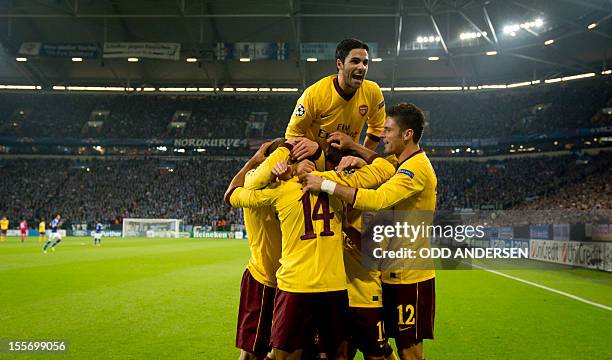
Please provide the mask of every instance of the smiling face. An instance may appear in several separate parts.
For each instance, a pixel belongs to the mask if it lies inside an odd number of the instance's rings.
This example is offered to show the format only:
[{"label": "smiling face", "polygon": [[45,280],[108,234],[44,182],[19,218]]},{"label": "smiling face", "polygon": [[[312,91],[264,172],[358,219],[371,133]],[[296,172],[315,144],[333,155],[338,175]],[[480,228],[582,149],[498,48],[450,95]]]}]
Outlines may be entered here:
[{"label": "smiling face", "polygon": [[343,62],[339,59],[337,59],[338,75],[339,79],[341,78],[346,86],[353,91],[357,90],[361,85],[365,79],[367,73],[369,61],[367,49],[352,49],[346,57]]},{"label": "smiling face", "polygon": [[393,117],[388,116],[385,123],[383,132],[382,132],[381,136],[384,146],[384,153],[388,155],[395,154],[393,155],[399,156],[403,152],[406,147],[406,144],[412,139],[413,131],[412,129],[407,129],[402,131]]}]

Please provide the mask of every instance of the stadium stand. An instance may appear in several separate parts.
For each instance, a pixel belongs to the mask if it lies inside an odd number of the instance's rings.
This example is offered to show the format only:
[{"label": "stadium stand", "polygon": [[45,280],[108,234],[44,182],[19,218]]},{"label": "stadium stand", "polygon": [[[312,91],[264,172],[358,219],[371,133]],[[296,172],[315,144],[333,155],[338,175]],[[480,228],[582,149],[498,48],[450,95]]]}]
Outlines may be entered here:
[{"label": "stadium stand", "polygon": [[[250,96],[239,95],[183,96],[158,95],[44,94],[4,94],[0,99],[0,136],[51,137],[75,137],[138,138],[142,139],[183,137],[202,138],[246,138],[246,122],[252,112],[265,112],[269,115],[262,135],[268,138],[282,135],[296,100],[296,95]],[[599,79],[580,84],[543,86],[526,89],[503,90],[486,92],[416,93],[399,93],[387,99],[387,103],[412,102],[429,113],[429,127],[425,138],[447,139],[504,137],[520,134],[529,135],[596,127],[610,126],[612,117],[602,109],[612,107],[612,84],[610,79]],[[91,132],[83,132],[93,110],[109,110],[110,114],[101,128]],[[173,112],[183,110],[192,112],[185,128],[178,131],[168,128]]]},{"label": "stadium stand", "polygon": [[[71,223],[92,223],[98,219],[110,224],[124,217],[174,218],[183,219],[186,224],[215,226],[220,220],[230,224],[242,223],[242,216],[238,211],[219,204],[227,184],[243,162],[238,160],[215,160],[207,158],[173,161],[156,158],[135,158],[116,160],[39,159],[35,160],[18,159],[3,160],[0,167],[0,197],[6,200],[0,212],[13,220],[23,216],[32,222],[41,217],[49,218],[52,213],[59,212]],[[612,165],[612,153],[601,153],[596,156],[563,155],[554,157],[512,158],[501,160],[480,161],[460,160],[437,160],[433,162],[438,178],[442,179],[438,189],[438,209],[493,207],[497,209],[558,210],[612,209],[612,189],[609,183]]]}]

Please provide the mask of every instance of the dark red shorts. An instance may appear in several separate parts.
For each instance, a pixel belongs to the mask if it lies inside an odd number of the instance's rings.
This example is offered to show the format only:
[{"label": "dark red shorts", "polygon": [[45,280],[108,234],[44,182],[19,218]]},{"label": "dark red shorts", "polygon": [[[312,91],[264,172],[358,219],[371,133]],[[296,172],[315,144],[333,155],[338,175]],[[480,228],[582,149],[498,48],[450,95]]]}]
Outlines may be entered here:
[{"label": "dark red shorts", "polygon": [[240,300],[238,318],[236,340],[236,347],[251,353],[258,354],[266,354],[270,349],[270,338],[272,323],[272,317],[274,306],[274,301],[276,289],[264,285],[255,280],[247,269],[244,273],[241,284]]},{"label": "dark red shorts", "polygon": [[390,338],[395,338],[398,348],[407,348],[425,339],[434,339],[435,297],[435,279],[432,279],[412,284],[382,284],[383,293],[384,315],[385,327],[387,334]]},{"label": "dark red shorts", "polygon": [[43,231],[43,232],[38,233],[41,235],[45,235],[47,233]]},{"label": "dark red shorts", "polygon": [[315,333],[320,341],[318,346],[331,358],[335,358],[342,342],[347,339],[346,322],[348,318],[348,295],[347,290],[315,293],[295,293],[278,290],[276,295],[272,328],[271,344],[273,348],[289,352],[305,348],[311,345]]},{"label": "dark red shorts", "polygon": [[2,235],[6,235],[8,230],[0,230],[0,232]]},{"label": "dark red shorts", "polygon": [[374,308],[354,307],[350,307],[350,314],[349,327],[350,341],[351,345],[359,350],[366,356],[380,357],[388,355],[388,346],[387,348],[388,339],[385,332],[383,318],[384,313],[382,307]]}]

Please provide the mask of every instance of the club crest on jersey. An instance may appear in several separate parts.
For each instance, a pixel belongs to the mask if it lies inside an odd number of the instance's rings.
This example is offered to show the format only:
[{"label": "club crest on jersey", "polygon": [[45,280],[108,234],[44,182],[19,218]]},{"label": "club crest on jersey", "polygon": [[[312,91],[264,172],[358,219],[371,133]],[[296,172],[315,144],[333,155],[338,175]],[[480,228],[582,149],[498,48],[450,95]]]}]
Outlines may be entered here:
[{"label": "club crest on jersey", "polygon": [[366,115],[368,110],[368,106],[366,105],[362,105],[360,106],[359,107],[359,112],[361,116],[365,116]]},{"label": "club crest on jersey", "polygon": [[300,117],[304,116],[306,111],[304,106],[302,104],[298,104],[298,105],[295,110],[295,115],[299,117]]}]

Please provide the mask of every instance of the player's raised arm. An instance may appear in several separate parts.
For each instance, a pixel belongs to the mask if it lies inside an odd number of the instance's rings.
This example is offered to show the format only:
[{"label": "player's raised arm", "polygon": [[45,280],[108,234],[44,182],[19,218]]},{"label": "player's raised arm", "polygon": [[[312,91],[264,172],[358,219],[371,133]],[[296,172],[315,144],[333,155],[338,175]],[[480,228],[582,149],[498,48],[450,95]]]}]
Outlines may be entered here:
[{"label": "player's raised arm", "polygon": [[253,156],[253,157],[247,161],[243,167],[234,177],[230,183],[224,195],[226,202],[233,189],[244,186],[245,177],[248,172],[256,167],[265,160],[265,153],[268,148],[273,142],[264,142]]},{"label": "player's raised arm", "polygon": [[[388,161],[381,157],[376,157],[371,164],[368,164],[364,166],[352,173],[331,171],[319,172],[313,172],[308,175],[313,176],[319,176],[325,179],[333,181],[341,185],[354,188],[363,188],[367,189],[376,188],[392,177],[395,172],[395,167]],[[306,178],[308,176],[302,176],[302,178]]]},{"label": "player's raised arm", "polygon": [[327,139],[327,143],[333,147],[342,150],[350,150],[355,152],[362,158],[367,160],[372,159],[378,155],[375,151],[368,148],[355,142],[350,136],[341,132],[333,132]]},{"label": "player's raised arm", "polygon": [[278,161],[288,160],[294,143],[297,141],[282,141],[282,139],[277,139],[271,143],[271,144],[264,152],[265,160],[252,171],[247,171],[244,182],[244,187],[248,189],[261,189],[268,185],[273,179],[272,169]]}]

